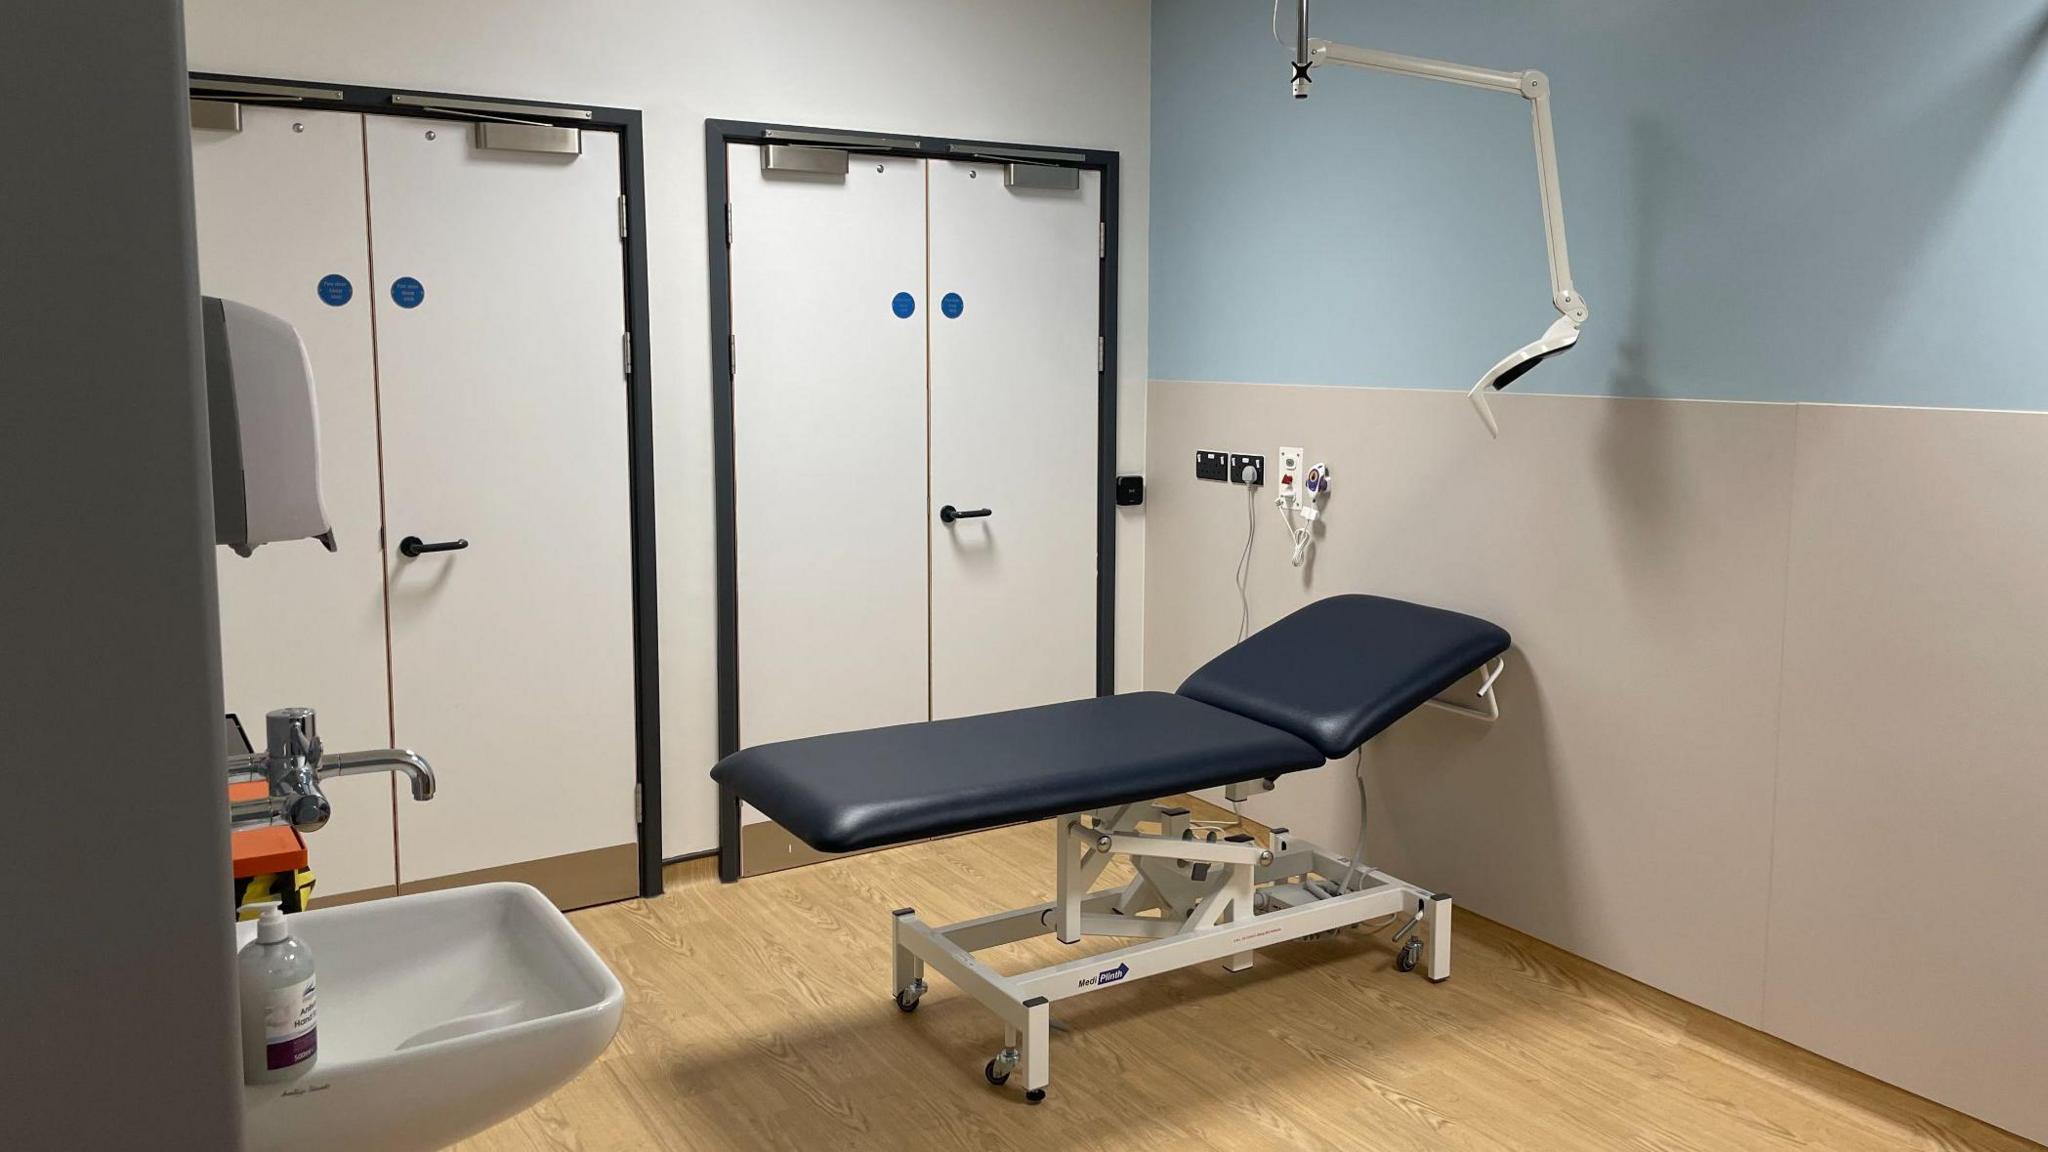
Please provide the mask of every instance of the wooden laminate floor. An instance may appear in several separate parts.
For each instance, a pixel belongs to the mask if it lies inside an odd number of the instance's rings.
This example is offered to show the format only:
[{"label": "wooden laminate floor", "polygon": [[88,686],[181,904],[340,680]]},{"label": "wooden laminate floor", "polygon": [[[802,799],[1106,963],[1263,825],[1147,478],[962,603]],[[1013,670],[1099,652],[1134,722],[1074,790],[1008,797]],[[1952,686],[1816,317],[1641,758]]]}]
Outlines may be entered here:
[{"label": "wooden laminate floor", "polygon": [[[1058,1003],[1054,1015],[1073,1029],[1053,1036],[1050,1098],[1039,1106],[983,1083],[980,1069],[1002,1040],[996,1019],[938,976],[918,1012],[902,1016],[889,1000],[889,910],[909,904],[937,924],[1050,898],[1052,826],[1040,824],[921,844],[721,886],[707,860],[672,867],[666,896],[578,912],[571,918],[624,982],[629,1000],[618,1039],[596,1065],[542,1104],[459,1146],[467,1152],[636,1149],[1519,1149],[1742,1150],[2040,1150],[2035,1145],[1821,1059],[1460,910],[1452,980],[1440,986],[1393,970],[1390,943],[1355,932],[1266,950],[1247,974],[1207,965]],[[1074,954],[1048,937],[983,955],[1010,972]]]}]

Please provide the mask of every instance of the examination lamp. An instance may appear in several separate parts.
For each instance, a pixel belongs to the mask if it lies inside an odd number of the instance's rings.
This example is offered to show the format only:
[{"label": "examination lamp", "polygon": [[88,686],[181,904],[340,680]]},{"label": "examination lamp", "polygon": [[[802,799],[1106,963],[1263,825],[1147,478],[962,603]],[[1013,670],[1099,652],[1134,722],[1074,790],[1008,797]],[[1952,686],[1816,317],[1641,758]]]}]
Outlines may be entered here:
[{"label": "examination lamp", "polygon": [[1498,437],[1499,427],[1487,401],[1487,394],[1507,387],[1539,363],[1572,348],[1589,313],[1585,301],[1573,286],[1568,258],[1549,101],[1550,85],[1542,71],[1504,72],[1338,44],[1308,36],[1309,0],[1299,0],[1297,33],[1290,88],[1295,99],[1306,98],[1316,64],[1339,64],[1520,95],[1531,109],[1553,305],[1560,314],[1541,337],[1513,351],[1487,371],[1467,395],[1492,435]]}]

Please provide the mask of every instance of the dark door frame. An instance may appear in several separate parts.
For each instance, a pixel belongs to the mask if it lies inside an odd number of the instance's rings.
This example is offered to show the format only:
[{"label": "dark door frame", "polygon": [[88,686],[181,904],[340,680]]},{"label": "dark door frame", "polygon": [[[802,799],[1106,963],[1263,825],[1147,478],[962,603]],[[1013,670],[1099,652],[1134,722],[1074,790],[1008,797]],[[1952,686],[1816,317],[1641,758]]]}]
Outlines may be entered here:
[{"label": "dark door frame", "polygon": [[626,314],[629,327],[628,401],[629,495],[632,587],[639,887],[643,899],[663,892],[660,715],[652,399],[643,130],[640,110],[220,73],[190,73],[192,98],[442,120],[527,122],[615,133],[620,137],[620,189],[625,198],[623,253]]},{"label": "dark door frame", "polygon": [[[1014,162],[1077,168],[1101,173],[1101,254],[1098,287],[1101,366],[1098,372],[1098,414],[1096,694],[1107,695],[1114,691],[1116,567],[1117,333],[1119,154],[1114,151],[1052,147],[707,118],[705,125],[706,195],[716,527],[718,749],[722,759],[740,748],[733,404],[733,362],[727,145],[736,144],[809,144],[871,154],[938,159]],[[721,784],[718,789],[720,878],[728,883],[740,879],[740,800]]]}]

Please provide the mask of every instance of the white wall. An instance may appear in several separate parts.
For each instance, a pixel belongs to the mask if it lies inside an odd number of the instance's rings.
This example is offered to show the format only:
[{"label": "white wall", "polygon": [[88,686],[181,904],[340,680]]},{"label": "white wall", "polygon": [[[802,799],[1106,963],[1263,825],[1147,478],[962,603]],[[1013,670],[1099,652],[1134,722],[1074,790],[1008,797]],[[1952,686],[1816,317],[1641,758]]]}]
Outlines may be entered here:
[{"label": "white wall", "polygon": [[[1233,638],[1239,608],[1231,571],[1244,541],[1244,489],[1193,480],[1187,457],[1198,448],[1249,451],[1296,443],[1333,467],[1333,490],[1312,569],[1290,568],[1278,518],[1261,502],[1251,586],[1254,627],[1322,595],[1364,590],[1473,612],[1514,634],[1496,727],[1424,709],[1368,746],[1373,863],[1454,895],[1467,906],[1679,996],[2037,1140],[2048,1136],[2041,1072],[2048,1067],[2048,901],[2037,881],[2048,869],[2048,748],[2035,699],[2048,675],[2048,604],[2038,592],[2048,563],[2048,414],[1505,394],[1495,400],[1504,434],[1492,442],[1458,392],[1154,382],[1149,400],[1148,679],[1166,689]],[[1358,810],[1349,761],[1288,778],[1246,812],[1326,842],[1352,843]]]},{"label": "white wall", "polygon": [[[192,69],[634,107],[645,114],[659,552],[665,849],[671,856],[715,845],[716,815],[706,772],[716,756],[712,478],[702,125],[710,117],[1112,149],[1122,157],[1119,323],[1120,470],[1139,470],[1144,452],[1149,174],[1149,5],[1143,0],[1034,0],[1030,3],[944,0],[776,0],[714,3],[629,0],[590,6],[531,0],[423,4],[388,0],[323,5],[191,0],[186,9]],[[1120,519],[1117,657],[1120,687],[1140,684],[1142,651],[1143,519]]]},{"label": "white wall", "polygon": [[30,0],[0,17],[0,94],[12,105],[63,109],[14,124],[0,194],[0,388],[6,395],[0,445],[0,757],[9,790],[0,820],[0,1146],[23,1149],[240,1148],[242,1126],[211,497],[189,153],[176,0]]}]

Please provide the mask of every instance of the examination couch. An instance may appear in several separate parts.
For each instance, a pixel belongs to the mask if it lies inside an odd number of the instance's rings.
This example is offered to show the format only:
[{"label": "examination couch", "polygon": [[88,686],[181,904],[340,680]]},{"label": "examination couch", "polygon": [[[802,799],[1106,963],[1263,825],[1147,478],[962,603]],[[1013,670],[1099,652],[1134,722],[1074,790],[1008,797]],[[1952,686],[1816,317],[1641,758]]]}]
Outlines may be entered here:
[{"label": "examination couch", "polygon": [[[814,848],[835,854],[1047,818],[1056,821],[1056,897],[1049,902],[943,927],[924,924],[910,908],[894,915],[892,990],[907,1013],[927,991],[927,965],[992,1010],[1005,1025],[1005,1042],[983,1073],[999,1086],[1021,1068],[1027,1100],[1043,1101],[1049,1081],[1050,1002],[1211,960],[1242,971],[1258,948],[1387,917],[1406,917],[1400,963],[1439,981],[1450,975],[1450,899],[1276,830],[1268,844],[1200,828],[1186,809],[1154,802],[1182,793],[1221,786],[1234,801],[1273,787],[1277,778],[1348,754],[1396,721],[1478,672],[1488,695],[1511,639],[1501,627],[1471,616],[1383,597],[1344,594],[1314,602],[1256,633],[1196,670],[1175,693],[1142,692],[1086,699],[986,715],[834,734],[749,747],[719,762],[712,777]],[[1139,943],[1014,976],[1001,975],[974,958],[977,951],[1048,933],[1069,944],[1089,935],[1137,938]],[[1131,879],[1098,891],[1093,887],[1113,858],[1131,861]]]}]

